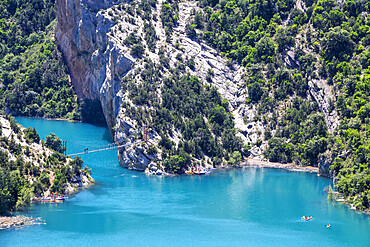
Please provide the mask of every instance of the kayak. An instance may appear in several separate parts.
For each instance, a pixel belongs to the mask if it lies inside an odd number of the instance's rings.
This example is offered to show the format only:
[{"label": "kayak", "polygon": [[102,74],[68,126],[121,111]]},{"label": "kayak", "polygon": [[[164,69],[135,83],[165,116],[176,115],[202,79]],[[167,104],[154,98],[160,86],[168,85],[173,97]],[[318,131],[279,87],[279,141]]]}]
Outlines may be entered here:
[{"label": "kayak", "polygon": [[309,217],[303,216],[300,218],[303,219],[307,221],[313,218],[311,217],[313,216],[307,216]]}]

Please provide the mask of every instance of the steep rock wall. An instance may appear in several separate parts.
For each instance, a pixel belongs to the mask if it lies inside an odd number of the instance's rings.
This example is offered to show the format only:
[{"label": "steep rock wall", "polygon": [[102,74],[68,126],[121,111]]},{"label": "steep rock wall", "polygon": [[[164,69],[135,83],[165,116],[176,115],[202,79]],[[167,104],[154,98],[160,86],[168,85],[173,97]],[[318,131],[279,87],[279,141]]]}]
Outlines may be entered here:
[{"label": "steep rock wall", "polygon": [[[130,119],[120,105],[124,102],[132,107],[137,107],[127,93],[121,90],[119,81],[128,73],[134,73],[134,78],[137,83],[141,83],[139,75],[133,72],[145,67],[146,61],[150,60],[156,63],[160,63],[159,49],[165,53],[172,68],[179,62],[178,57],[182,57],[182,63],[191,57],[194,62],[194,69],[185,71],[195,76],[207,84],[216,86],[222,97],[227,100],[234,117],[235,127],[241,131],[237,135],[241,137],[244,143],[253,145],[250,154],[256,158],[263,158],[262,151],[267,147],[267,141],[262,139],[265,131],[265,124],[254,117],[258,115],[256,105],[246,103],[248,96],[246,81],[247,74],[244,67],[235,64],[231,64],[217,51],[200,40],[191,39],[186,35],[185,26],[191,19],[191,11],[199,9],[195,1],[180,2],[178,12],[179,20],[173,31],[171,42],[166,39],[165,31],[160,18],[160,13],[164,0],[158,0],[152,9],[153,21],[149,20],[154,26],[156,39],[155,49],[149,49],[150,45],[146,43],[145,36],[147,31],[144,24],[149,21],[136,13],[129,13],[123,6],[124,1],[72,0],[57,0],[57,6],[58,24],[56,30],[56,36],[58,44],[66,59],[70,72],[74,89],[80,98],[96,99],[100,101],[108,126],[116,142],[123,143],[135,142],[140,134],[141,130],[135,119]],[[329,100],[335,97],[327,85],[317,80],[310,80],[308,86],[313,99],[317,101],[321,111],[325,114],[325,119],[331,132],[336,126],[338,121],[335,113],[329,110],[330,106]],[[135,146],[119,149],[119,160],[122,166],[139,170],[145,169],[152,160],[145,153],[145,144],[140,147]],[[132,57],[130,51],[132,47],[124,42],[130,34],[134,34],[140,38],[140,42],[144,48],[144,59]],[[294,55],[287,52],[285,61],[288,67],[296,67],[300,64],[294,60]],[[152,143],[157,146],[159,137],[154,130]],[[210,70],[213,74],[211,81],[206,80]],[[164,76],[169,76],[170,70],[162,71]],[[262,141],[262,145],[255,145],[258,141]],[[181,133],[178,134],[177,138],[181,138]]]},{"label": "steep rock wall", "polygon": [[73,0],[57,0],[56,4],[58,23],[56,29],[56,35],[57,43],[65,58],[70,71],[73,87],[79,98],[98,99],[101,103],[103,112],[107,123],[112,135],[114,135],[115,118],[118,114],[119,107],[121,102],[120,97],[116,95],[120,91],[119,78],[130,69],[133,62],[133,58],[124,54],[115,44],[109,40],[108,32],[112,24],[111,20],[102,14],[101,10],[108,8],[118,1],[105,1],[91,0],[93,1]]},{"label": "steep rock wall", "polygon": [[[112,135],[117,142],[124,143],[135,141],[131,138],[141,132],[135,124],[135,120],[127,118],[124,112],[120,110],[120,105],[125,99],[125,92],[120,91],[119,81],[131,68],[140,68],[143,64],[134,64],[135,59],[130,55],[129,48],[121,42],[132,32],[140,36],[144,36],[144,20],[139,17],[135,17],[135,24],[128,22],[122,16],[128,16],[126,12],[113,8],[122,1],[111,1],[57,0],[57,13],[58,23],[56,29],[56,35],[57,43],[65,58],[70,71],[73,87],[79,98],[98,99],[101,103],[105,118]],[[196,2],[180,3],[180,18],[178,27],[174,31],[173,37],[177,38],[170,43],[166,42],[165,33],[160,21],[155,23],[156,32],[158,39],[156,48],[165,47],[168,52],[176,49],[174,45],[178,38],[183,49],[178,51],[184,57],[191,56],[195,58],[195,71],[188,71],[204,81],[210,68],[214,71],[213,82],[219,89],[220,94],[229,102],[239,128],[245,127],[243,121],[243,112],[245,112],[245,93],[239,92],[243,82],[241,78],[243,69],[235,64],[233,69],[226,66],[227,60],[219,55],[217,51],[203,43],[189,39],[185,33],[185,25],[190,15],[191,9],[196,8]],[[127,147],[119,150],[119,162],[125,167],[140,170],[144,170],[151,161],[139,147]],[[156,62],[160,61],[157,53],[146,49],[145,52],[149,58]],[[160,19],[160,11],[163,1],[158,1],[154,14]],[[179,53],[175,52],[169,58],[172,65],[177,62],[175,56]],[[120,15],[119,21],[113,19],[111,12]],[[247,142],[251,139],[240,134]]]}]

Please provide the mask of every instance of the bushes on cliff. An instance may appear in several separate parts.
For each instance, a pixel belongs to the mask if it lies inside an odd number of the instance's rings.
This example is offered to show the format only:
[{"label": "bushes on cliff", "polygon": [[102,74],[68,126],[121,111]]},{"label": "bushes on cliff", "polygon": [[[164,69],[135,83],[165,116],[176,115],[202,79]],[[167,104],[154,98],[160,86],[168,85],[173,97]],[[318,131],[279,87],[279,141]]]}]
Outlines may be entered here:
[{"label": "bushes on cliff", "polygon": [[162,24],[165,30],[167,41],[170,41],[174,26],[175,28],[179,19],[177,14],[178,10],[178,7],[177,0],[174,1],[166,2],[165,1],[162,5],[160,16],[162,21]]},{"label": "bushes on cliff", "polygon": [[141,44],[136,44],[132,46],[131,49],[131,53],[132,55],[137,57],[140,58],[142,57],[145,51],[143,45]]},{"label": "bushes on cliff", "polygon": [[79,108],[77,103],[67,75],[68,70],[65,65],[62,57],[52,39],[55,25],[55,1],[49,0],[43,1],[35,0],[31,5],[24,1],[13,1],[0,3],[0,9],[5,10],[0,12],[1,25],[0,26],[0,85],[4,85],[0,88],[0,92],[3,96],[0,100],[0,111],[8,110],[7,111],[17,115],[57,118],[65,118],[71,116],[67,114],[73,111],[78,112]]},{"label": "bushes on cliff", "polygon": [[157,38],[155,29],[151,22],[147,23],[148,22],[144,22],[144,27],[145,37],[144,37],[148,47],[150,51],[154,52],[155,50],[155,48],[156,42],[158,38]]},{"label": "bushes on cliff", "polygon": [[185,29],[186,34],[189,38],[193,39],[197,37],[196,36],[195,25],[189,24],[190,23],[186,24]]},{"label": "bushes on cliff", "polygon": [[0,168],[0,215],[7,213],[10,209],[15,207],[16,203],[17,193],[18,195],[17,186],[17,181],[14,180],[15,176],[15,170],[11,173],[7,170],[1,167]]},{"label": "bushes on cliff", "polygon": [[38,143],[40,141],[40,137],[38,133],[37,133],[35,128],[34,127],[32,128],[33,127],[29,127],[24,130],[25,138],[28,143],[32,143],[33,142]]},{"label": "bushes on cliff", "polygon": [[353,51],[354,47],[354,43],[350,36],[350,33],[346,30],[342,29],[338,26],[329,31],[329,32],[325,33],[324,37],[321,43],[322,43],[323,52],[325,53],[326,58],[329,62],[333,57],[338,58],[344,58],[346,54],[347,55],[351,55]]},{"label": "bushes on cliff", "polygon": [[45,146],[54,150],[58,152],[62,152],[62,140],[58,137],[57,137],[55,133],[50,133],[50,135],[46,136]]},{"label": "bushes on cliff", "polygon": [[[148,96],[156,92],[156,88],[146,79],[144,83],[140,85],[128,83],[130,97],[137,106],[133,107],[123,104],[127,115],[137,121],[139,125],[146,124],[150,127],[154,127],[161,136],[161,140],[159,144],[162,150],[162,158],[166,168],[169,172],[180,173],[184,172],[184,168],[196,159],[203,159],[205,154],[216,161],[213,165],[219,165],[221,159],[225,156],[229,157],[229,153],[236,151],[243,154],[243,146],[240,138],[236,136],[236,132],[229,108],[229,103],[221,98],[215,87],[206,86],[196,77],[187,74],[181,75],[175,71],[170,77],[163,78],[161,101],[156,94],[151,97]],[[182,141],[176,145],[167,137],[175,135],[174,131],[181,133]],[[148,66],[141,72],[142,78],[148,69],[158,66],[148,62]],[[148,110],[141,106],[151,105],[155,108]],[[208,119],[207,123],[204,119]]]},{"label": "bushes on cliff", "polygon": [[142,41],[140,37],[138,37],[135,33],[131,32],[123,42],[126,45],[133,45],[141,42]]}]

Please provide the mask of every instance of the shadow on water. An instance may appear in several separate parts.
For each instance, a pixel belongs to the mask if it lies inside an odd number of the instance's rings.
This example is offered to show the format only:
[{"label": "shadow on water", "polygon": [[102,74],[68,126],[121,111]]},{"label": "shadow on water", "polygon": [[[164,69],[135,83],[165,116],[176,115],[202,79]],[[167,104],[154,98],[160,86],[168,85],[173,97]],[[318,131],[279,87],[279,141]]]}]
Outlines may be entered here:
[{"label": "shadow on water", "polygon": [[106,128],[103,135],[103,140],[105,140],[109,142],[113,142],[113,139],[109,130],[107,126],[105,125],[101,125],[103,126],[97,126],[100,127],[106,127]]}]

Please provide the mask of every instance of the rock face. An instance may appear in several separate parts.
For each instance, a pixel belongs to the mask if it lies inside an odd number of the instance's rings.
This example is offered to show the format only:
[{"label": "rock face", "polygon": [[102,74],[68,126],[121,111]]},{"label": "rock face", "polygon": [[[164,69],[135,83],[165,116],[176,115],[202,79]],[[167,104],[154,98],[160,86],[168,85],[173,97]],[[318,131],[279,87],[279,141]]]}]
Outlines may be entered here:
[{"label": "rock face", "polygon": [[317,102],[320,109],[324,114],[326,123],[328,127],[328,130],[332,133],[339,123],[338,117],[336,111],[334,110],[334,106],[331,106],[331,104],[334,104],[335,97],[332,92],[330,87],[328,86],[326,82],[322,80],[313,79],[308,82],[308,84],[310,93],[312,96],[316,101]]},{"label": "rock face", "polygon": [[79,98],[98,99],[101,103],[102,107],[107,123],[112,134],[121,101],[117,94],[120,91],[119,78],[130,69],[133,62],[133,58],[122,53],[115,43],[110,41],[108,33],[112,23],[110,19],[105,17],[99,10],[107,8],[113,5],[115,1],[106,0],[102,1],[96,0],[89,1],[71,0],[57,0],[56,4],[58,23],[56,29],[56,35],[57,43],[65,58],[70,71],[73,87]]},{"label": "rock face", "polygon": [[[258,112],[255,105],[246,103],[248,96],[246,79],[248,74],[243,67],[229,62],[214,49],[201,41],[187,37],[185,27],[191,18],[192,10],[200,10],[196,1],[178,2],[178,22],[172,33],[172,41],[168,41],[165,34],[165,30],[160,19],[160,12],[164,0],[156,0],[156,6],[151,6],[150,17],[145,19],[145,14],[139,15],[124,4],[128,2],[121,0],[57,0],[57,10],[58,24],[56,28],[57,43],[65,57],[69,68],[74,89],[80,98],[96,99],[100,101],[106,121],[113,137],[120,144],[138,141],[141,130],[140,126],[135,119],[130,119],[124,109],[120,108],[123,102],[133,108],[137,107],[127,93],[121,90],[120,80],[129,74],[136,83],[143,83],[136,71],[140,71],[148,61],[160,63],[160,51],[169,59],[169,65],[174,68],[178,63],[192,58],[194,63],[194,69],[186,68],[186,72],[197,77],[206,84],[216,86],[222,97],[228,100],[230,109],[234,117],[235,127],[241,131],[237,135],[241,137],[245,144],[250,144],[254,147],[249,151],[254,158],[263,158],[262,152],[267,146],[267,142],[262,138],[265,132],[265,125],[262,120],[258,120]],[[329,87],[322,81],[312,79],[309,83],[309,92],[318,103],[321,110],[325,115],[325,119],[331,132],[338,124],[336,113],[331,110],[331,99],[335,98]],[[119,150],[119,160],[122,166],[138,170],[145,170],[154,159],[146,154],[147,145],[125,147]],[[124,42],[131,33],[141,38],[139,43],[143,45],[145,59],[135,58],[130,54],[131,47]],[[147,43],[145,25],[149,22],[155,28],[155,45]],[[286,55],[286,61],[288,67],[295,68],[300,66],[299,62],[294,59],[294,53],[289,51]],[[157,145],[159,138],[154,129],[152,145]],[[169,70],[161,71],[163,76],[168,76]],[[178,144],[178,136],[171,140]],[[145,110],[155,110],[153,106]],[[163,83],[159,78],[158,85]],[[257,146],[253,146],[258,142],[262,142]],[[158,90],[159,96],[162,91]]]},{"label": "rock face", "polygon": [[[136,128],[135,120],[126,118],[124,113],[119,107],[125,99],[125,92],[120,91],[120,79],[133,68],[141,67],[133,63],[136,59],[130,55],[128,47],[121,41],[131,33],[144,37],[144,20],[139,17],[134,17],[134,23],[124,18],[120,18],[118,22],[114,20],[115,14],[119,16],[127,16],[126,12],[114,7],[125,1],[117,1],[107,0],[103,1],[93,0],[88,1],[82,0],[57,0],[57,13],[58,23],[56,29],[56,35],[57,43],[65,58],[70,71],[73,88],[80,98],[96,99],[100,101],[106,121],[113,137],[120,143],[128,143],[135,140],[131,139],[141,131]],[[155,24],[155,29],[158,39],[156,48],[165,47],[167,52],[172,54],[169,58],[171,65],[177,62],[176,56],[180,53],[184,58],[189,56],[194,57],[195,70],[188,72],[205,81],[208,71],[213,70],[212,81],[213,85],[217,86],[221,95],[228,100],[235,117],[238,127],[243,127],[243,117],[241,107],[246,98],[246,94],[241,92],[240,88],[243,83],[242,76],[243,69],[235,64],[233,68],[228,67],[226,59],[219,55],[217,51],[201,42],[195,41],[187,37],[184,30],[192,9],[197,7],[195,2],[179,3],[179,22],[172,36],[177,39],[168,45],[166,41],[165,32],[159,20]],[[119,160],[122,166],[143,171],[152,160],[139,148],[129,146],[119,150]],[[145,49],[147,56],[155,62],[160,61],[157,53]],[[162,1],[158,1],[154,13],[159,19]],[[178,41],[182,49],[176,49],[173,43]],[[251,140],[239,133],[242,138],[249,141]]]},{"label": "rock face", "polygon": [[319,170],[319,175],[322,176],[330,178],[332,178],[334,177],[332,172],[329,170],[329,166],[333,164],[332,163],[327,161],[325,158],[320,158],[318,166]]}]

